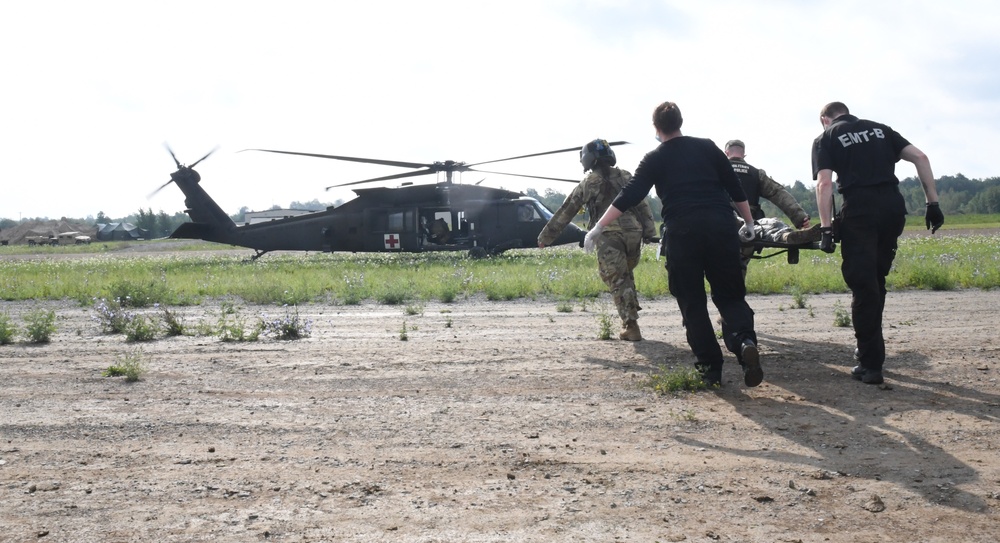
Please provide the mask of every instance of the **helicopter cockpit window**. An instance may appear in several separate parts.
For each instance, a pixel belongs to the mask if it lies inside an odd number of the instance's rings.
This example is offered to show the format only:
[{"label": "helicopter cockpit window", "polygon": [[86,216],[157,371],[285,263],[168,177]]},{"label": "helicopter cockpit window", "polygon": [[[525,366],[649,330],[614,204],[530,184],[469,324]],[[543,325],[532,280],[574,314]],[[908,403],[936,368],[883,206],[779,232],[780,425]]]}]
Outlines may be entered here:
[{"label": "helicopter cockpit window", "polygon": [[537,210],[529,203],[518,204],[517,210],[518,222],[528,222],[537,220],[541,220],[541,217]]}]

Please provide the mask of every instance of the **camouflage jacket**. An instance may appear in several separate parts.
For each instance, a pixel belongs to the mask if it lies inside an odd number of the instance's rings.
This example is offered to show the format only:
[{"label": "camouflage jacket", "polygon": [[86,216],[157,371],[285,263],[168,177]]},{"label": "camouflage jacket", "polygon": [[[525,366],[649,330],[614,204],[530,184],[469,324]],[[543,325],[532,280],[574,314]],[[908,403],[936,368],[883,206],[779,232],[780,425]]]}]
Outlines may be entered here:
[{"label": "camouflage jacket", "polygon": [[[585,205],[589,216],[589,227],[593,226],[609,207],[622,188],[632,177],[629,172],[618,168],[611,168],[611,175],[606,180],[599,171],[591,171],[571,193],[541,231],[538,238],[539,244],[548,245],[554,241],[568,224],[580,211]],[[652,238],[657,236],[656,229],[651,210],[647,202],[644,200],[606,227],[606,231],[641,231],[644,238]]]}]

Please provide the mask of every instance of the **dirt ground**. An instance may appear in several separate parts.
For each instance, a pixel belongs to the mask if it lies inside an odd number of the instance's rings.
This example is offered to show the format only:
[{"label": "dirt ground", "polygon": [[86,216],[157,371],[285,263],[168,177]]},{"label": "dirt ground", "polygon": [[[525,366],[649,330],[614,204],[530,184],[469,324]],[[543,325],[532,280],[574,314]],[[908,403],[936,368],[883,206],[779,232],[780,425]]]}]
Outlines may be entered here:
[{"label": "dirt ground", "polygon": [[[645,342],[598,341],[600,315],[612,312],[606,300],[560,312],[555,301],[430,303],[418,315],[381,305],[303,307],[300,316],[314,321],[311,338],[288,342],[223,343],[214,337],[176,337],[139,345],[148,369],[139,383],[101,376],[102,371],[136,348],[119,336],[101,335],[91,310],[72,303],[3,303],[15,319],[39,305],[56,309],[58,330],[51,344],[0,346],[0,541],[118,542],[131,541],[390,541],[423,542],[596,541],[913,542],[996,541],[1000,508],[1000,462],[997,315],[1000,291],[890,293],[884,317],[889,350],[886,386],[864,385],[850,378],[853,332],[833,325],[836,308],[849,306],[847,294],[809,296],[804,309],[793,309],[791,296],[753,296],[766,380],[759,388],[745,388],[733,356],[728,356],[722,390],[661,397],[641,385],[662,364],[685,366],[692,362],[674,300],[645,301],[641,321]],[[218,319],[220,305],[179,309],[189,327]],[[240,314],[255,318],[263,308],[239,307]]]}]

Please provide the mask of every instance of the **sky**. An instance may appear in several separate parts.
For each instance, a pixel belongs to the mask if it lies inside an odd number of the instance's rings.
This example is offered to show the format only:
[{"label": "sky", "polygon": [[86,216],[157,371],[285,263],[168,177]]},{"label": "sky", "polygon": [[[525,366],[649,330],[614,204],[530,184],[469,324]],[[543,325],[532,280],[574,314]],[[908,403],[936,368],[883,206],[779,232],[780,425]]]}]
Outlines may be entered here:
[{"label": "sky", "polygon": [[[325,190],[326,186],[410,171],[394,167],[247,151],[260,148],[422,163],[451,160],[475,163],[578,146],[596,138],[631,142],[616,148],[619,166],[630,171],[656,144],[650,116],[658,103],[673,100],[682,110],[684,135],[710,138],[720,146],[734,137],[747,142],[747,160],[787,186],[799,180],[811,187],[810,145],[821,130],[819,111],[828,101],[844,101],[855,115],[889,124],[929,156],[936,176],[961,174],[976,179],[1000,176],[990,151],[1000,136],[1000,3],[982,0],[809,0],[673,0],[341,1],[41,1],[7,3],[0,10],[0,158],[0,218],[123,217],[143,209],[172,214],[184,209],[183,194],[172,184],[149,198],[176,168],[165,144],[187,165],[218,148],[198,166],[202,185],[228,214],[310,201],[333,202],[354,197],[350,189]],[[583,178],[577,154],[572,152],[482,166],[489,170],[574,179]],[[572,184],[468,172],[461,181],[519,190],[570,192]],[[916,175],[911,163],[896,166],[899,178]],[[409,180],[435,182],[432,175]]]}]

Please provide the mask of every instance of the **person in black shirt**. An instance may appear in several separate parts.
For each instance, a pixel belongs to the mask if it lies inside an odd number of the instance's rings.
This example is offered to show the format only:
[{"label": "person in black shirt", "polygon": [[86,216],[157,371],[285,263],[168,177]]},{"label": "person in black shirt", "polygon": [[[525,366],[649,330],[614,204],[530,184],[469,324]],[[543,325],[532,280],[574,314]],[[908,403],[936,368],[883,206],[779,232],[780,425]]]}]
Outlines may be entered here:
[{"label": "person in black shirt", "polygon": [[[659,146],[644,157],[634,172],[632,180],[623,187],[608,209],[586,236],[584,249],[591,250],[606,226],[643,200],[654,185],[661,201],[669,290],[677,301],[686,331],[687,340],[696,358],[695,365],[708,386],[721,386],[723,356],[709,315],[704,283],[707,278],[711,288],[712,300],[721,315],[724,343],[742,365],[745,385],[753,387],[761,383],[764,375],[760,364],[752,310],[745,300],[746,291],[740,264],[740,240],[753,241],[753,218],[743,189],[725,154],[711,140],[681,135],[682,116],[676,104],[665,101],[654,110],[653,121]],[[747,225],[737,231],[731,201]]]},{"label": "person in black shirt", "polygon": [[903,230],[907,211],[894,171],[896,162],[902,159],[914,164],[925,195],[926,203],[925,224],[934,233],[944,222],[929,159],[925,154],[889,126],[851,115],[846,105],[840,102],[831,102],[821,110],[820,119],[825,131],[814,141],[812,156],[813,175],[817,182],[816,195],[822,231],[821,249],[829,253],[835,251],[833,225],[833,172],[837,174],[837,190],[844,197],[837,223],[842,257],[842,275],[852,294],[852,319],[856,340],[855,358],[860,362],[852,371],[852,377],[868,384],[880,384],[885,380],[882,373],[885,354],[882,319],[886,293],[885,283],[897,249],[897,241]]}]

